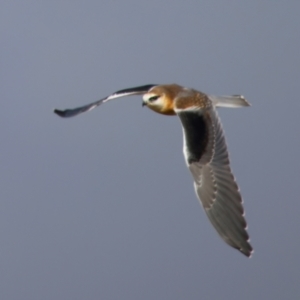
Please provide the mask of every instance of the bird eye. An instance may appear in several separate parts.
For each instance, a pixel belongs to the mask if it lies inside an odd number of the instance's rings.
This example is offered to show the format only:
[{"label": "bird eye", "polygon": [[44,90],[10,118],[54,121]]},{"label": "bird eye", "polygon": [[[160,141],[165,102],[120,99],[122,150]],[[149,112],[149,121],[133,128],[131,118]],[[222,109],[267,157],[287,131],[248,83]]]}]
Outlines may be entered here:
[{"label": "bird eye", "polygon": [[159,97],[160,96],[156,95],[151,97],[147,100],[150,102],[152,102],[158,99]]}]

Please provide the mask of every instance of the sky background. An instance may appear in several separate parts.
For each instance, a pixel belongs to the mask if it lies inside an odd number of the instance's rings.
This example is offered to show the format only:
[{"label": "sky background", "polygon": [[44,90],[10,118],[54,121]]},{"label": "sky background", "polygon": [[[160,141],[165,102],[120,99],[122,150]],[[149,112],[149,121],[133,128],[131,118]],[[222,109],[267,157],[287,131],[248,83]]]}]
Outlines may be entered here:
[{"label": "sky background", "polygon": [[[0,300],[159,299],[245,299],[300,299],[300,236],[299,199],[300,159],[299,118],[300,42],[299,1],[201,1],[197,0],[141,1],[22,1],[2,0],[0,4],[0,105]],[[141,106],[142,101],[140,96],[118,99],[73,119],[62,119],[53,114],[53,108],[66,109],[89,103],[123,88],[153,83],[176,83],[211,94],[243,94],[253,106],[249,108],[219,110],[226,135],[233,170],[243,195],[251,242],[255,250],[253,257],[248,259],[222,241],[209,222],[195,195],[191,176],[185,165],[182,152],[182,129],[178,118],[161,116]]]}]

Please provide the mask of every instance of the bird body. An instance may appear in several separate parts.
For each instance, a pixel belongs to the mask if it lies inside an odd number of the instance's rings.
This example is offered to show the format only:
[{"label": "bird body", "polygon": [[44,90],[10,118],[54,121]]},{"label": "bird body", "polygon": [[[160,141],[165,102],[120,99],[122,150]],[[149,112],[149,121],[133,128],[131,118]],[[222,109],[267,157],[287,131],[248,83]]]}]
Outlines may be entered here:
[{"label": "bird body", "polygon": [[176,84],[158,85],[153,84],[121,90],[109,96],[90,104],[75,109],[55,110],[55,113],[62,117],[71,117],[94,108],[107,101],[120,97],[134,95],[143,95],[143,105],[158,113],[165,115],[177,115],[182,123],[184,140],[183,151],[185,160],[193,178],[195,191],[211,223],[224,241],[244,254],[249,257],[253,250],[249,242],[249,237],[246,229],[247,225],[245,220],[240,191],[231,170],[225,139],[221,124],[215,107],[242,107],[250,105],[243,96],[210,96],[196,90],[183,87]]}]

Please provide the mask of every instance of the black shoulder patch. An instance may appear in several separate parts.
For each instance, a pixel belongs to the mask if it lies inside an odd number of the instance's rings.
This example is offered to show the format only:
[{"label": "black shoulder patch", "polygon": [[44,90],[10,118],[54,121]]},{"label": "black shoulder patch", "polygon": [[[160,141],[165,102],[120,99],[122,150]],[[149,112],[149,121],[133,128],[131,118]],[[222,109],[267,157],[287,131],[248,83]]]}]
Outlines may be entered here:
[{"label": "black shoulder patch", "polygon": [[187,146],[188,156],[188,163],[190,164],[194,162],[198,162],[201,158],[206,149],[208,143],[209,135],[209,131],[207,121],[205,120],[205,116],[201,113],[185,111],[181,111],[178,115],[182,123],[184,129],[186,146]]}]

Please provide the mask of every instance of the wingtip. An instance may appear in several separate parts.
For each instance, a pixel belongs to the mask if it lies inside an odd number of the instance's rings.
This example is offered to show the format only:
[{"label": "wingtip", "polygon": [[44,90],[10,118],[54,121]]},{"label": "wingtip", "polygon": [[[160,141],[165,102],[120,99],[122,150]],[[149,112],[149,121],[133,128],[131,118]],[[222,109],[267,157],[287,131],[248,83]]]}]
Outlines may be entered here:
[{"label": "wingtip", "polygon": [[54,113],[61,117],[65,117],[65,111],[60,110],[56,109],[54,109]]},{"label": "wingtip", "polygon": [[254,253],[254,249],[252,249],[248,256],[249,259],[252,258],[252,257]]},{"label": "wingtip", "polygon": [[251,245],[249,239],[247,242],[247,246],[246,248],[242,248],[238,249],[240,252],[249,258],[251,258],[254,252],[254,250]]},{"label": "wingtip", "polygon": [[253,250],[249,251],[245,251],[244,249],[240,249],[238,250],[248,258],[250,259],[252,256],[254,251]]}]

